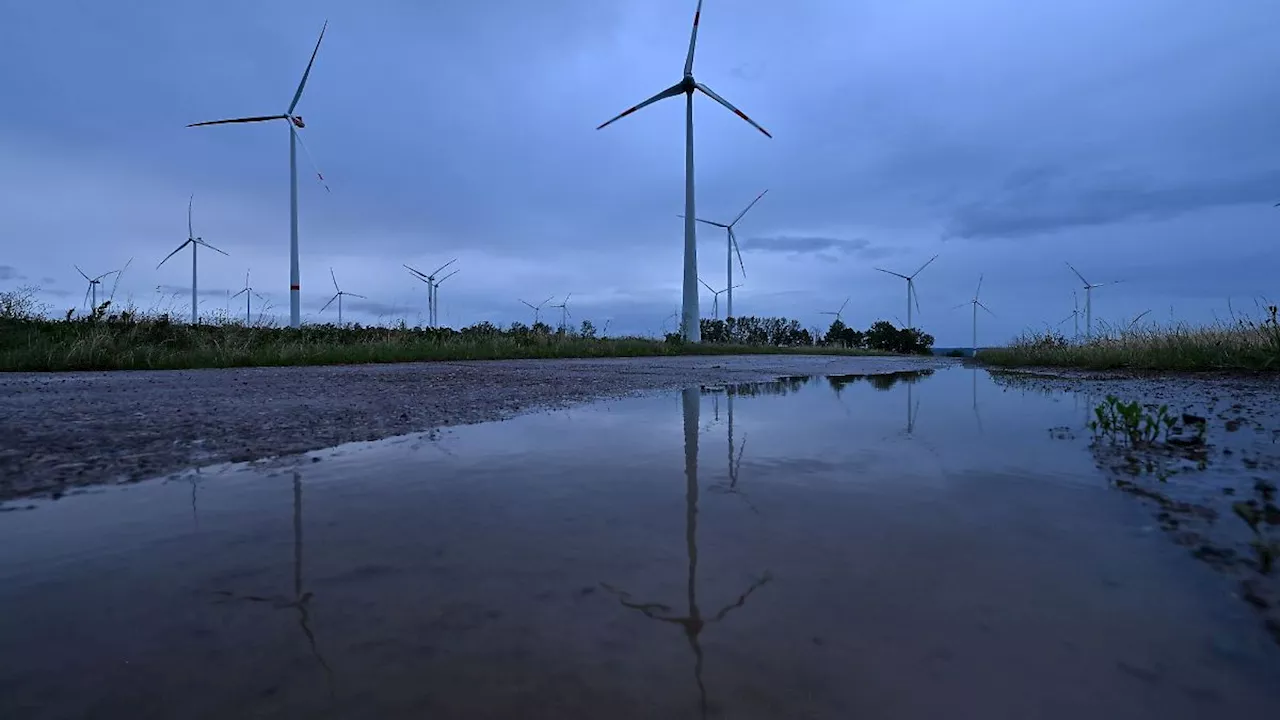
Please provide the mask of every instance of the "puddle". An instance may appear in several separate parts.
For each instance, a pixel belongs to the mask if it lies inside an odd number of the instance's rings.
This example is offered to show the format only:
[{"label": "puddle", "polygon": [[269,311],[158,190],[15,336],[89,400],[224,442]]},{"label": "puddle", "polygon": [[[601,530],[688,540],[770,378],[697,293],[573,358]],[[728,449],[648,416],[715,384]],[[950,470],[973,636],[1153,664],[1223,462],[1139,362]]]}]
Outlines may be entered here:
[{"label": "puddle", "polygon": [[1225,717],[1232,712],[1271,715],[1280,700],[1280,651],[1223,575],[1171,542],[1149,507],[1114,489],[1090,444],[1091,397],[998,385],[984,372],[956,367],[931,374],[800,378],[631,399],[335,449],[276,463],[218,468],[176,479],[101,489],[0,514],[0,717],[617,718],[928,718]]}]

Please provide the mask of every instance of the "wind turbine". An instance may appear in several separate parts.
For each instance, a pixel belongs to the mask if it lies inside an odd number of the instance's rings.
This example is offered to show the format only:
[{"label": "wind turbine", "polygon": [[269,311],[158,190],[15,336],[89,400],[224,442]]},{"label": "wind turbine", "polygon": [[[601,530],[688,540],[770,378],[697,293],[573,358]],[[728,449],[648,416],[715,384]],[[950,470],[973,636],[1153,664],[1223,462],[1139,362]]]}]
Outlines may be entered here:
[{"label": "wind turbine", "polygon": [[88,283],[85,299],[87,303],[92,296],[92,303],[89,308],[96,310],[98,306],[96,298],[97,288],[101,283],[102,279],[110,275],[121,272],[117,270],[108,272],[91,278],[81,269],[77,265],[73,265],[82,276]]},{"label": "wind turbine", "polygon": [[189,199],[188,216],[188,239],[181,244],[161,261],[157,266],[157,270],[168,260],[190,244],[192,251],[192,325],[198,324],[197,266],[197,254],[198,246],[202,246],[227,256],[225,252],[207,243],[200,238],[193,235],[192,214],[193,194]]},{"label": "wind turbine", "polygon": [[338,303],[338,325],[343,327],[342,314],[342,297],[349,296],[362,299],[367,299],[365,296],[346,292],[341,290],[336,281],[336,277],[331,267],[331,277],[336,293],[320,310],[321,314],[331,304],[336,300]]},{"label": "wind turbine", "polygon": [[[728,287],[719,291],[714,290],[712,287],[700,278],[699,277],[699,282],[713,294],[713,318],[718,319],[718,298],[720,294],[727,293],[731,293],[732,287]],[[728,313],[726,317],[732,317]],[[742,287],[740,285],[735,287]]]},{"label": "wind turbine", "polygon": [[913,301],[918,312],[919,309],[918,302],[913,279],[939,256],[936,254],[925,263],[916,271],[909,276],[880,268],[874,268],[877,270],[906,280],[907,284],[907,328],[913,327],[912,322],[912,306]]},{"label": "wind turbine", "polygon": [[[290,133],[290,221],[291,225],[290,248],[290,309],[291,327],[298,328],[301,324],[297,193],[297,146],[301,144],[315,170],[315,163],[296,130],[305,127],[302,117],[293,113],[300,100],[327,26],[326,20],[304,73],[286,112],[280,115],[260,116],[193,123],[186,127],[192,127],[221,124],[248,123],[282,120],[287,121]],[[321,183],[328,189],[321,173],[316,168],[316,173]]]},{"label": "wind turbine", "polygon": [[540,321],[540,312],[542,307],[552,300],[554,296],[551,296],[546,299],[537,305],[536,306],[524,300],[520,299],[520,302],[533,310],[535,314],[535,321],[534,325],[537,325]]},{"label": "wind turbine", "polygon": [[569,293],[561,303],[552,305],[549,307],[561,309],[562,316],[560,326],[562,330],[566,328],[566,321],[570,314],[567,309],[567,302],[572,293]]},{"label": "wind turbine", "polygon": [[246,295],[246,326],[252,325],[251,316],[251,300],[254,295],[265,301],[265,299],[262,295],[255,292],[250,285],[250,272],[246,270],[246,279],[244,288],[230,297],[233,299],[242,294]]},{"label": "wind turbine", "polygon": [[1085,309],[1086,323],[1086,339],[1092,339],[1091,328],[1091,293],[1092,289],[1104,286],[1110,284],[1115,284],[1122,281],[1114,281],[1110,283],[1104,283],[1090,284],[1068,261],[1066,264],[1081,281],[1084,285],[1086,292],[1086,305]]},{"label": "wind turbine", "polygon": [[838,311],[820,311],[819,315],[820,314],[834,315],[837,322],[842,321],[842,314],[850,298],[846,298],[846,299]]},{"label": "wind turbine", "polygon": [[686,98],[686,124],[685,188],[682,333],[687,342],[700,342],[700,321],[697,273],[696,218],[695,202],[693,132],[693,95],[695,90],[703,93],[746,121],[766,136],[771,138],[770,133],[704,84],[694,81],[693,68],[702,0],[698,0],[682,79],[677,83],[627,110],[597,127],[597,131],[644,107],[661,100],[683,94]]},{"label": "wind turbine", "polygon": [[768,189],[762,192],[742,211],[731,222],[727,224],[697,218],[696,221],[726,229],[728,238],[727,249],[727,278],[726,282],[727,292],[727,305],[726,318],[733,317],[732,303],[733,299],[732,289],[739,286],[733,285],[732,264],[733,257],[736,252],[743,277],[745,277],[745,269],[733,229],[737,223],[768,191]]},{"label": "wind turbine", "polygon": [[977,335],[977,309],[980,307],[994,317],[996,315],[990,309],[980,302],[979,297],[983,277],[981,274],[979,281],[974,297],[971,300],[956,306],[952,309],[957,309],[966,305],[973,305],[973,324],[972,357],[976,357]]},{"label": "wind turbine", "polygon": [[[444,269],[458,260],[456,257],[438,268],[430,274],[426,274],[408,265],[404,265],[416,278],[428,285],[429,318],[428,322],[431,327],[435,327],[436,319],[436,303],[437,295],[436,290],[438,283],[435,276]],[[458,271],[449,274],[450,277]]]}]

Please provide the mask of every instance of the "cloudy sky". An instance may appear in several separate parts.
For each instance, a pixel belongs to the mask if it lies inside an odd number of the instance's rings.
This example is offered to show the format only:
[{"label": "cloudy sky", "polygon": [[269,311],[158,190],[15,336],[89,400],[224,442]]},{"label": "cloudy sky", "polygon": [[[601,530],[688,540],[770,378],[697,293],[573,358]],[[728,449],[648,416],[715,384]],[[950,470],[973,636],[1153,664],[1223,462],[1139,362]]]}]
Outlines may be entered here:
[{"label": "cloudy sky", "polygon": [[[33,283],[59,311],[82,304],[85,286],[72,263],[94,276],[133,261],[115,293],[140,307],[189,312],[190,258],[185,251],[157,271],[156,264],[186,237],[186,198],[194,193],[196,234],[231,255],[201,254],[201,311],[218,312],[252,269],[252,285],[288,320],[288,139],[283,123],[186,128],[188,122],[284,112],[324,20],[329,28],[298,111],[306,120],[305,139],[332,191],[299,162],[303,320],[324,321],[332,267],[344,289],[370,298],[347,301],[347,320],[416,322],[426,317],[426,292],[401,263],[429,270],[457,256],[460,273],[441,288],[441,320],[452,325],[532,319],[520,302],[573,292],[569,312],[620,332],[657,333],[680,299],[683,193],[683,101],[665,100],[598,132],[597,124],[679,80],[695,0],[371,0],[357,4],[325,0],[119,3],[50,0],[3,3],[0,49],[0,289]],[[910,272],[936,253],[941,257],[919,276],[920,324],[943,345],[968,343],[971,315],[962,308],[983,273],[982,299],[997,315],[982,320],[980,342],[992,343],[1070,316],[1076,280],[1064,263],[1069,260],[1092,282],[1126,281],[1095,291],[1095,318],[1117,323],[1149,309],[1151,318],[1206,321],[1280,295],[1280,125],[1277,1],[1109,0],[705,0],[695,75],[774,133],[771,141],[702,95],[695,99],[698,216],[728,220],[766,187],[770,192],[738,226],[747,275],[734,300],[738,314],[786,315],[815,326],[849,297],[845,318],[854,325],[905,318],[905,283],[873,268]],[[725,284],[725,235],[709,227],[699,235],[700,274],[716,288]]]}]

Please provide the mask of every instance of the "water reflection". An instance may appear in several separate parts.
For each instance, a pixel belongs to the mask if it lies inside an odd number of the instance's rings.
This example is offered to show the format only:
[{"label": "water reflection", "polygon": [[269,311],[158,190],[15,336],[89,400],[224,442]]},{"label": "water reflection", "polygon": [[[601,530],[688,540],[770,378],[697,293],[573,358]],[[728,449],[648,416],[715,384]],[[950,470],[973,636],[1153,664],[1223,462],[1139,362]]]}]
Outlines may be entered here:
[{"label": "water reflection", "polygon": [[[699,636],[707,625],[721,621],[735,608],[742,607],[753,592],[773,579],[768,569],[735,599],[708,617],[704,616],[697,602],[697,569],[698,565],[697,524],[699,492],[698,477],[698,458],[701,393],[699,388],[688,388],[682,392],[682,400],[686,486],[686,545],[688,561],[687,578],[687,615],[675,615],[675,609],[663,603],[634,601],[628,592],[601,581],[601,586],[617,596],[621,605],[641,613],[652,620],[681,626],[694,656],[694,676],[699,694],[699,705],[702,716],[706,718],[708,709],[707,693],[703,677],[704,655]],[[790,378],[777,384],[778,395],[792,392],[805,384],[808,378]],[[736,486],[736,473],[733,462],[733,447],[730,440],[730,467],[735,477],[731,477],[730,484]],[[732,428],[732,391],[728,396],[730,424]]]},{"label": "water reflection", "polygon": [[258,603],[269,603],[276,609],[296,609],[298,618],[298,624],[308,643],[311,653],[325,673],[331,698],[336,694],[332,669],[319,649],[314,633],[310,625],[310,604],[314,597],[313,592],[303,590],[303,529],[302,478],[301,473],[294,471],[293,479],[293,596],[238,595],[230,591],[216,591],[222,602],[244,601]]},{"label": "water reflection", "polygon": [[983,430],[981,417],[979,410],[977,391],[978,381],[978,374],[979,370],[976,368],[971,369],[972,381],[972,408],[977,427],[980,433],[984,432]]}]

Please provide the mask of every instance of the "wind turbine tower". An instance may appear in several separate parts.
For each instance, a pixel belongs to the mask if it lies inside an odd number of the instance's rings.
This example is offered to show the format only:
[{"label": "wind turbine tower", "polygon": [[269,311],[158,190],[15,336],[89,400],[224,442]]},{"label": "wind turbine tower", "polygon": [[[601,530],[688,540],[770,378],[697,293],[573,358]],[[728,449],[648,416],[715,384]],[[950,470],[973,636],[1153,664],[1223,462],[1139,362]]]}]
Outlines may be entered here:
[{"label": "wind turbine tower", "polygon": [[189,198],[188,217],[188,239],[181,244],[161,261],[157,266],[157,270],[168,260],[190,244],[192,252],[192,315],[191,324],[195,325],[199,323],[198,312],[197,269],[197,252],[199,245],[227,256],[225,252],[207,243],[201,238],[194,236],[192,221],[192,211],[193,195]]},{"label": "wind turbine tower", "polygon": [[685,185],[682,331],[685,342],[700,342],[700,321],[698,289],[694,165],[693,99],[695,90],[703,93],[738,116],[768,137],[772,137],[766,130],[703,83],[695,81],[693,71],[697,35],[702,4],[702,0],[698,0],[682,79],[674,85],[628,109],[597,127],[598,130],[649,105],[664,99],[684,95],[686,99],[685,128]]},{"label": "wind turbine tower", "polygon": [[876,268],[876,270],[904,279],[907,283],[907,327],[912,329],[912,305],[914,304],[917,311],[919,310],[918,302],[918,298],[915,291],[914,278],[920,274],[927,266],[937,259],[938,255],[936,254],[925,263],[916,271],[910,275],[905,275],[881,268]]},{"label": "wind turbine tower", "polygon": [[[287,110],[283,114],[240,118],[194,123],[186,127],[192,127],[221,124],[250,123],[286,120],[290,134],[290,316],[291,327],[298,328],[301,324],[297,193],[297,146],[302,143],[297,130],[305,127],[302,116],[293,114],[302,96],[327,26],[325,21],[309,62]],[[304,143],[303,148],[314,169],[316,165]],[[323,177],[317,168],[316,173],[321,183],[328,189]]]},{"label": "wind turbine tower", "polygon": [[1123,281],[1115,281],[1108,283],[1091,283],[1087,280],[1067,261],[1067,265],[1083,284],[1086,294],[1085,317],[1086,315],[1086,339],[1092,339],[1091,326],[1091,320],[1092,316],[1091,307],[1091,293],[1093,289],[1111,284],[1116,284]]}]

